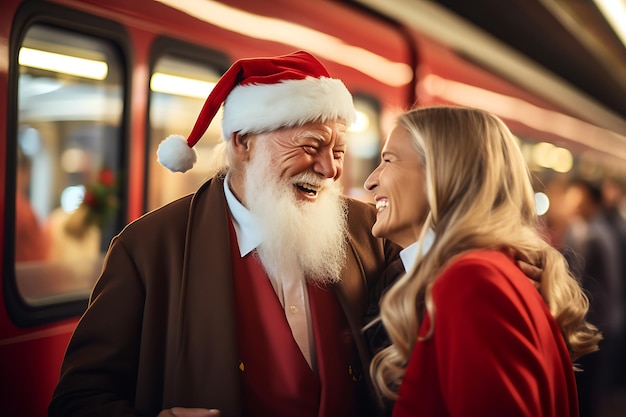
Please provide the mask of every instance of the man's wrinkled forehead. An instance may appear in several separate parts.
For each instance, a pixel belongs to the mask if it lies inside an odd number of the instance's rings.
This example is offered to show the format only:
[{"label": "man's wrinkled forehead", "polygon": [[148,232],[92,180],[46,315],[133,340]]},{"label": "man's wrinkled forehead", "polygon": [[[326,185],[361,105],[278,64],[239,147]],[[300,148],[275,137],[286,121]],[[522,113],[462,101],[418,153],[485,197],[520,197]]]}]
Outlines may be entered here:
[{"label": "man's wrinkled forehead", "polygon": [[302,136],[309,136],[319,138],[324,142],[331,140],[337,141],[338,140],[344,141],[347,133],[347,127],[343,119],[336,119],[338,120],[320,121],[309,122],[295,126],[286,126],[271,132],[267,132],[267,134],[287,137]]}]

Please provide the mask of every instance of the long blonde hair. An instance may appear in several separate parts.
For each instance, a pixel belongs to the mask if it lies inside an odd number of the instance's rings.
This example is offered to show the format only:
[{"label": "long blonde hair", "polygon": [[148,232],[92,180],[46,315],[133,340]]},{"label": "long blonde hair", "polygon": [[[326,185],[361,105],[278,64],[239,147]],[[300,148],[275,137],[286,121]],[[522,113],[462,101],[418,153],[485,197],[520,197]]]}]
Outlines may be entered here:
[{"label": "long blonde hair", "polygon": [[[425,170],[427,195],[430,210],[422,230],[423,235],[429,228],[435,232],[435,241],[427,254],[419,259],[411,271],[407,272],[383,297],[381,305],[381,319],[393,343],[374,357],[371,367],[373,378],[381,392],[388,397],[395,398],[409,358],[418,340],[419,327],[426,313],[434,322],[435,314],[431,290],[437,275],[452,258],[468,250],[479,248],[491,248],[505,251],[515,259],[535,267],[539,272],[536,285],[561,330],[573,360],[596,349],[601,336],[595,327],[585,321],[588,300],[576,279],[570,274],[564,257],[544,239],[541,233],[535,209],[534,194],[529,170],[513,135],[503,122],[494,115],[481,110],[459,107],[439,106],[411,110],[399,116],[397,123],[411,134]],[[432,337],[433,325],[425,338]]]}]

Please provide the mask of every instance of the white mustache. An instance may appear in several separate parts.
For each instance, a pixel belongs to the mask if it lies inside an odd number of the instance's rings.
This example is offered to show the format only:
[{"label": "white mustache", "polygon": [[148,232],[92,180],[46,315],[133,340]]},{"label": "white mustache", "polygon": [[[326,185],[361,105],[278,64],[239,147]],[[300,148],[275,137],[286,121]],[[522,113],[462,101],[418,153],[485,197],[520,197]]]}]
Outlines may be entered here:
[{"label": "white mustache", "polygon": [[294,176],[290,178],[290,182],[295,185],[296,184],[309,184],[320,190],[330,187],[334,185],[333,179],[327,178],[323,178],[313,172],[309,171],[305,171]]}]

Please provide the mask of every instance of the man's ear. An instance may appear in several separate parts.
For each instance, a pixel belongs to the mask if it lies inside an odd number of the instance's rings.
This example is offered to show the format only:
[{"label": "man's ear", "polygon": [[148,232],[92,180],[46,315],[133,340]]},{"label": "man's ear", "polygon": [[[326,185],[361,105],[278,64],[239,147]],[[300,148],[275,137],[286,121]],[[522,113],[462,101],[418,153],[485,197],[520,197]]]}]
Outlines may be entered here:
[{"label": "man's ear", "polygon": [[250,136],[246,134],[241,135],[236,132],[232,132],[230,140],[232,141],[232,146],[236,156],[238,160],[244,161],[248,161],[250,157]]}]

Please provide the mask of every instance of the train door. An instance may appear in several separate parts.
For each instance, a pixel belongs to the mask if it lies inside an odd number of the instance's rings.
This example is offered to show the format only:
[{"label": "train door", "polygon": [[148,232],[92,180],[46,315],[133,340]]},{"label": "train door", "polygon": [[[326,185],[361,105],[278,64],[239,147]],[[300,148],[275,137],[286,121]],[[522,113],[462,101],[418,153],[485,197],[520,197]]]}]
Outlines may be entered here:
[{"label": "train door", "polygon": [[124,220],[125,117],[127,78],[124,30],[115,23],[44,4],[24,4],[17,12],[11,32],[7,92],[6,135],[1,136],[3,151],[6,155],[4,192],[1,199],[4,203],[1,295],[6,309],[0,310],[0,373],[3,385],[0,395],[4,415],[43,416],[58,376],[65,347],[101,268],[104,252],[112,236],[120,230]]}]

